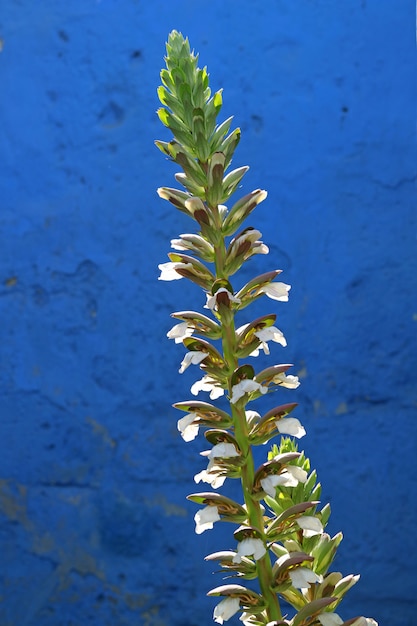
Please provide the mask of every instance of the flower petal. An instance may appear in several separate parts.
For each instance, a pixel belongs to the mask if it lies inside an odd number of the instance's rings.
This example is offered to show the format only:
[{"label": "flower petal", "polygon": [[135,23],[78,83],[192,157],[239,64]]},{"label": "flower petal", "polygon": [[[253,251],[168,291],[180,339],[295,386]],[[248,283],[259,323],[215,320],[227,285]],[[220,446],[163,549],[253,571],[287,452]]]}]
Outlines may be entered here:
[{"label": "flower petal", "polygon": [[273,382],[276,384],[291,389],[295,389],[300,385],[299,378],[293,375],[286,375],[282,372],[273,377]]},{"label": "flower petal", "polygon": [[173,326],[171,330],[167,334],[168,339],[174,339],[176,343],[180,343],[186,338],[192,336],[193,330],[186,322],[182,322]]},{"label": "flower petal", "polygon": [[217,311],[217,296],[222,293],[226,293],[228,298],[230,302],[234,302],[240,305],[241,300],[233,295],[230,291],[223,287],[221,287],[216,291],[215,295],[207,294],[207,301],[204,307],[209,309],[213,311]]},{"label": "flower petal", "polygon": [[285,434],[293,436],[297,438],[303,437],[306,433],[305,429],[297,418],[283,418],[275,422],[278,431],[281,434]]},{"label": "flower petal", "polygon": [[262,558],[266,554],[266,550],[264,544],[261,539],[257,538],[246,538],[239,542],[236,555],[232,559],[234,563],[241,563],[241,556],[246,556],[253,555],[255,560]]},{"label": "flower petal", "polygon": [[207,352],[197,351],[189,351],[185,356],[182,362],[181,361],[181,366],[178,373],[182,373],[192,364],[197,365],[201,362],[207,357],[209,356]]},{"label": "flower petal", "polygon": [[303,530],[303,536],[306,537],[313,537],[311,536],[319,535],[323,533],[323,526],[321,522],[317,517],[313,516],[302,516],[296,520],[299,527]]},{"label": "flower petal", "polygon": [[215,382],[209,376],[205,375],[203,378],[197,381],[193,384],[191,388],[191,393],[196,396],[201,391],[205,391],[210,392],[210,397],[212,400],[216,399],[220,397],[224,394],[224,389],[215,384]]},{"label": "flower petal", "polygon": [[227,597],[220,602],[214,609],[213,615],[213,619],[216,623],[223,624],[223,622],[228,620],[240,609],[240,605],[239,598]]},{"label": "flower petal", "polygon": [[226,480],[226,476],[219,474],[214,471],[215,466],[210,470],[212,471],[203,470],[199,473],[194,476],[194,480],[197,484],[201,481],[209,484],[215,489],[222,486]]},{"label": "flower petal", "polygon": [[323,578],[310,569],[305,567],[299,567],[289,571],[289,575],[291,579],[292,584],[296,589],[300,589],[301,591],[306,590],[311,586],[309,585],[317,582],[321,582]]},{"label": "flower petal", "polygon": [[161,274],[158,278],[158,280],[168,281],[177,280],[184,278],[175,270],[182,268],[188,268],[186,269],[193,268],[191,264],[176,262],[166,262],[157,266],[161,270]]},{"label": "flower petal", "polygon": [[262,287],[260,291],[272,299],[279,301],[286,302],[288,301],[288,293],[292,286],[286,284],[282,282],[273,282],[266,285]]},{"label": "flower petal", "polygon": [[200,510],[195,514],[194,519],[196,526],[195,530],[196,534],[200,534],[208,529],[212,529],[215,522],[221,520],[218,510],[217,506],[212,505],[208,505]]},{"label": "flower petal", "polygon": [[184,441],[188,442],[194,440],[198,434],[199,430],[199,426],[193,423],[198,417],[196,413],[189,413],[183,417],[178,420],[177,425],[178,430],[179,430]]},{"label": "flower petal", "polygon": [[335,613],[326,612],[316,617],[322,626],[339,626],[344,623],[343,622],[339,615]]},{"label": "flower petal", "polygon": [[267,388],[255,381],[251,379],[243,379],[237,384],[232,387],[232,392],[231,403],[234,404],[240,400],[246,393],[249,393],[254,391],[258,391],[263,394],[267,393]]}]

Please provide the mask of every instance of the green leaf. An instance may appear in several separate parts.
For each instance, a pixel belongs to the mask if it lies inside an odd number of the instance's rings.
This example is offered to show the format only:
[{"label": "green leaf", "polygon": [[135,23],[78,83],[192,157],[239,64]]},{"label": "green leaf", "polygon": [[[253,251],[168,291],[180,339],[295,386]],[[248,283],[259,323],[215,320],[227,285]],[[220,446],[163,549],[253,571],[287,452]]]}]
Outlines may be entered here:
[{"label": "green leaf", "polygon": [[218,149],[225,135],[229,132],[232,120],[234,119],[232,115],[219,125],[216,126],[210,138],[210,148],[211,152],[219,151]]}]

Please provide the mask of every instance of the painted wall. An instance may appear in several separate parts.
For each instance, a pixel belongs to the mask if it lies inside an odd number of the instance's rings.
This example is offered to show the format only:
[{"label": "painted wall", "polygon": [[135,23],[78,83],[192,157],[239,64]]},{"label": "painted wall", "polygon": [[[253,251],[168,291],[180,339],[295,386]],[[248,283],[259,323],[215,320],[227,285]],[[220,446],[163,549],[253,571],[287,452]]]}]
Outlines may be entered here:
[{"label": "painted wall", "polygon": [[230,547],[230,525],[195,537],[192,506],[184,497],[196,488],[191,477],[201,469],[202,440],[185,445],[176,431],[177,414],[170,403],[189,398],[189,386],[199,371],[176,374],[184,351],[166,340],[170,312],[193,306],[196,291],[183,283],[158,283],[157,264],[165,261],[170,239],[191,228],[188,221],[155,195],[155,187],[173,184],[173,169],[153,146],[154,138],[167,138],[155,115],[157,87],[167,33],[174,27],[187,34],[211,73],[213,88],[224,87],[224,118],[232,113],[244,133],[235,162],[250,165],[243,192],[265,186],[270,196],[250,222],[261,230],[272,254],[252,261],[253,275],[280,266],[292,287],[290,303],[277,306],[263,303],[263,312],[276,311],[289,345],[273,351],[274,362],[292,361],[304,384],[285,398],[300,403],[298,415],[309,432],[302,444],[317,470],[333,512],[330,531],[345,534],[336,565],[344,574],[361,572],[362,579],[339,610],[346,619],[359,613],[375,617],[381,625],[411,626],[415,622],[416,402],[417,257],[416,253],[415,6],[405,0],[296,0],[230,1],[50,0],[3,0],[0,16],[1,154],[0,183],[0,445],[0,623],[4,626],[194,626],[211,623],[212,602],[204,593],[222,581],[202,559],[206,553]]}]

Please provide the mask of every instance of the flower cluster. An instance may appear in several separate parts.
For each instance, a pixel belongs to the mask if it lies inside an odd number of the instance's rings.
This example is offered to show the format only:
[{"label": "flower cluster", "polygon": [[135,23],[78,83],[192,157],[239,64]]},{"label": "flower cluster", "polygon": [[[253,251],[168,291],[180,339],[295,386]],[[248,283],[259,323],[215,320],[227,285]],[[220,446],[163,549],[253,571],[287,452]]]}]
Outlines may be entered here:
[{"label": "flower cluster", "polygon": [[[319,508],[320,488],[315,473],[295,442],[307,434],[300,420],[292,415],[297,403],[280,403],[263,414],[248,406],[276,391],[278,396],[299,387],[298,377],[290,373],[291,364],[274,365],[256,372],[250,360],[262,353],[269,356],[272,343],[285,348],[287,343],[283,333],[276,325],[276,313],[270,313],[237,327],[236,316],[263,295],[276,302],[288,302],[290,286],[276,279],[282,271],[277,269],[258,275],[236,289],[230,280],[255,255],[266,255],[269,251],[259,230],[251,227],[242,228],[244,221],[267,195],[264,190],[256,189],[228,207],[229,200],[239,185],[248,168],[229,169],[240,135],[240,129],[231,130],[232,117],[218,125],[217,117],[222,105],[222,91],[211,94],[207,71],[197,66],[198,58],[180,33],[172,31],[167,44],[166,68],[162,70],[158,95],[163,106],[158,111],[159,119],[174,134],[171,142],[157,141],[156,146],[183,170],[175,176],[183,189],[159,188],[157,194],[194,221],[198,232],[182,234],[172,240],[169,261],[159,266],[161,281],[188,279],[202,288],[201,306],[208,314],[190,310],[173,313],[176,323],[166,336],[185,347],[186,352],[179,369],[181,374],[191,365],[198,366],[204,375],[190,387],[194,399],[175,403],[174,407],[184,413],[177,425],[183,439],[188,442],[196,438],[201,428],[210,447],[201,453],[208,465],[194,476],[195,483],[206,483],[211,490],[190,495],[189,499],[200,506],[194,517],[196,534],[200,534],[222,521],[235,523],[236,549],[209,554],[206,559],[217,563],[225,574],[241,582],[257,580],[257,591],[243,584],[226,584],[211,590],[208,595],[223,597],[214,609],[213,620],[221,624],[239,611],[246,626],[377,626],[373,619],[358,617],[344,622],[335,610],[346,593],[360,577],[328,571],[343,535],[331,536],[324,531],[331,511],[329,505]],[[227,479],[238,479],[242,487],[242,504],[218,492]],[[265,462],[256,467],[253,448],[269,443],[273,438],[279,438],[279,445],[273,445]],[[282,614],[281,599],[293,607],[294,615],[289,617]],[[225,411],[211,402],[223,396],[229,405]],[[208,401],[195,399],[201,393],[208,394]]]}]

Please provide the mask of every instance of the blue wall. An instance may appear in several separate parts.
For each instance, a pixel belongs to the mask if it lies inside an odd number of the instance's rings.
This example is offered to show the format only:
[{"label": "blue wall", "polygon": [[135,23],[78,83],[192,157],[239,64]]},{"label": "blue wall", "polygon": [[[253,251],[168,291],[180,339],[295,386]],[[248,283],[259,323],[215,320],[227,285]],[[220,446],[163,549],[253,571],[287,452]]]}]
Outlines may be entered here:
[{"label": "blue wall", "polygon": [[233,114],[243,133],[235,165],[250,164],[243,191],[266,187],[270,195],[250,221],[262,231],[272,255],[251,261],[253,275],[279,266],[293,287],[288,305],[262,304],[264,312],[276,311],[289,345],[273,351],[273,362],[292,361],[304,384],[285,398],[301,404],[297,414],[309,431],[302,444],[317,470],[333,512],[329,531],[345,533],[335,566],[345,574],[361,572],[362,578],[341,607],[342,617],[365,614],[386,625],[409,626],[415,622],[415,520],[417,257],[416,253],[415,6],[406,0],[265,0],[261,1],[133,0],[3,0],[0,21],[1,228],[0,233],[0,555],[0,622],[2,626],[192,626],[211,623],[212,601],[204,596],[209,587],[222,583],[202,557],[213,550],[232,547],[229,525],[195,537],[192,506],[184,497],[196,488],[191,477],[201,469],[202,440],[185,445],[176,431],[177,414],[170,403],[189,398],[189,384],[198,377],[198,370],[176,374],[184,351],[166,340],[170,312],[193,306],[197,291],[183,283],[158,283],[157,263],[165,262],[170,240],[192,225],[155,195],[155,187],[173,184],[173,169],[153,146],[154,138],[167,138],[156,117],[156,92],[166,36],[173,27],[187,34],[211,73],[213,88],[224,87],[224,117]]}]

